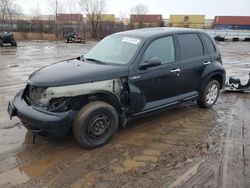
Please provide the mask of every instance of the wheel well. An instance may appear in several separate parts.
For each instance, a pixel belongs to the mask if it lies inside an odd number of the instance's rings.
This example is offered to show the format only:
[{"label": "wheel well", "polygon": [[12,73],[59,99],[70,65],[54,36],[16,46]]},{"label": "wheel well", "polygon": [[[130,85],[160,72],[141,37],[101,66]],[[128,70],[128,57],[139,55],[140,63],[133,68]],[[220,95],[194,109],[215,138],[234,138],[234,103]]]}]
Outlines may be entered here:
[{"label": "wheel well", "polygon": [[112,94],[100,93],[94,93],[96,94],[92,94],[88,95],[88,101],[90,102],[100,100],[98,101],[103,101],[109,104],[114,107],[119,115],[121,115],[122,111],[122,107],[121,104],[116,96],[111,96],[114,94],[110,95]]},{"label": "wheel well", "polygon": [[112,94],[100,93],[95,93],[97,94],[92,94],[88,96],[88,103],[99,100],[99,101],[103,101],[109,104],[115,108],[119,116],[119,125],[123,127],[125,127],[127,120],[125,113],[123,110],[123,107],[121,103],[116,96]]},{"label": "wheel well", "polygon": [[215,74],[217,75],[214,75],[210,78],[213,80],[217,80],[219,82],[220,88],[221,90],[223,87],[224,82],[223,84],[223,77],[219,74]]}]

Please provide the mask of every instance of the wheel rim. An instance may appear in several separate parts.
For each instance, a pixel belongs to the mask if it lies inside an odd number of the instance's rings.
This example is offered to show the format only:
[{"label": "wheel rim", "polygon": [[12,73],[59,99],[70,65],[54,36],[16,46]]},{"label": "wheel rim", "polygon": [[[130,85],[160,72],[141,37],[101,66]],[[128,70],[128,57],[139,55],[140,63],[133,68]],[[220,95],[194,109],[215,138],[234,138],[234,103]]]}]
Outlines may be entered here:
[{"label": "wheel rim", "polygon": [[91,120],[87,128],[87,134],[89,138],[95,139],[102,138],[107,135],[111,127],[111,119],[108,115],[104,114],[100,114],[95,116],[94,116]]},{"label": "wheel rim", "polygon": [[216,101],[219,91],[218,85],[216,84],[212,84],[209,88],[207,92],[206,99],[207,104],[211,105],[214,104],[215,100]]}]

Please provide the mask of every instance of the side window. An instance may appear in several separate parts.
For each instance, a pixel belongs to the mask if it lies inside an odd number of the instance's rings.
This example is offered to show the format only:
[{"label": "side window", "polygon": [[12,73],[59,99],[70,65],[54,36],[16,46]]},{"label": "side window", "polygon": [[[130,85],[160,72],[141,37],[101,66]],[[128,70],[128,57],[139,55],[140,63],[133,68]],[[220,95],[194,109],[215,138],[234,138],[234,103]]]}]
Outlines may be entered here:
[{"label": "side window", "polygon": [[202,37],[208,50],[209,54],[211,54],[217,51],[216,50],[216,49],[210,38],[204,34],[202,34]]},{"label": "side window", "polygon": [[145,60],[147,60],[150,58],[154,57],[158,57],[162,62],[162,64],[170,63],[175,61],[175,54],[173,37],[171,36],[167,37],[165,37],[157,39],[151,43],[148,47],[145,52]]},{"label": "side window", "polygon": [[182,34],[178,35],[178,36],[180,44],[182,57],[183,59],[188,58],[199,57],[204,55],[204,51],[202,43],[198,35],[196,34]]}]

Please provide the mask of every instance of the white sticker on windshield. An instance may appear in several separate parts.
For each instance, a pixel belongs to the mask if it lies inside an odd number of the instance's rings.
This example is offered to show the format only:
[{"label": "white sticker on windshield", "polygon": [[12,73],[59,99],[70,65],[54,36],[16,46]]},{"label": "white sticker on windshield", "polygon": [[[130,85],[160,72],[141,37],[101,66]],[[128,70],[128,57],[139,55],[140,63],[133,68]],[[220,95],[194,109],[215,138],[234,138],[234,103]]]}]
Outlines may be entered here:
[{"label": "white sticker on windshield", "polygon": [[140,41],[140,39],[132,38],[129,37],[125,37],[121,40],[124,42],[135,44],[137,45]]}]

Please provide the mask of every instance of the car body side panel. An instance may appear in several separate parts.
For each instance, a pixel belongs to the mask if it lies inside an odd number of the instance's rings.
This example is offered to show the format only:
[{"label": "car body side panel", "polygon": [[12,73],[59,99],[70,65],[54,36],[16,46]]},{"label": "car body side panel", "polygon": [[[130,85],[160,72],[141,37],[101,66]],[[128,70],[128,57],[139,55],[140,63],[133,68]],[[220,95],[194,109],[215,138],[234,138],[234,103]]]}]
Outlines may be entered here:
[{"label": "car body side panel", "polygon": [[204,86],[212,77],[216,76],[216,75],[221,77],[222,81],[222,88],[225,82],[225,69],[224,69],[219,61],[216,61],[212,63],[209,65],[205,67],[207,68],[203,71],[202,78],[202,79],[199,85],[199,90],[201,91]]}]

